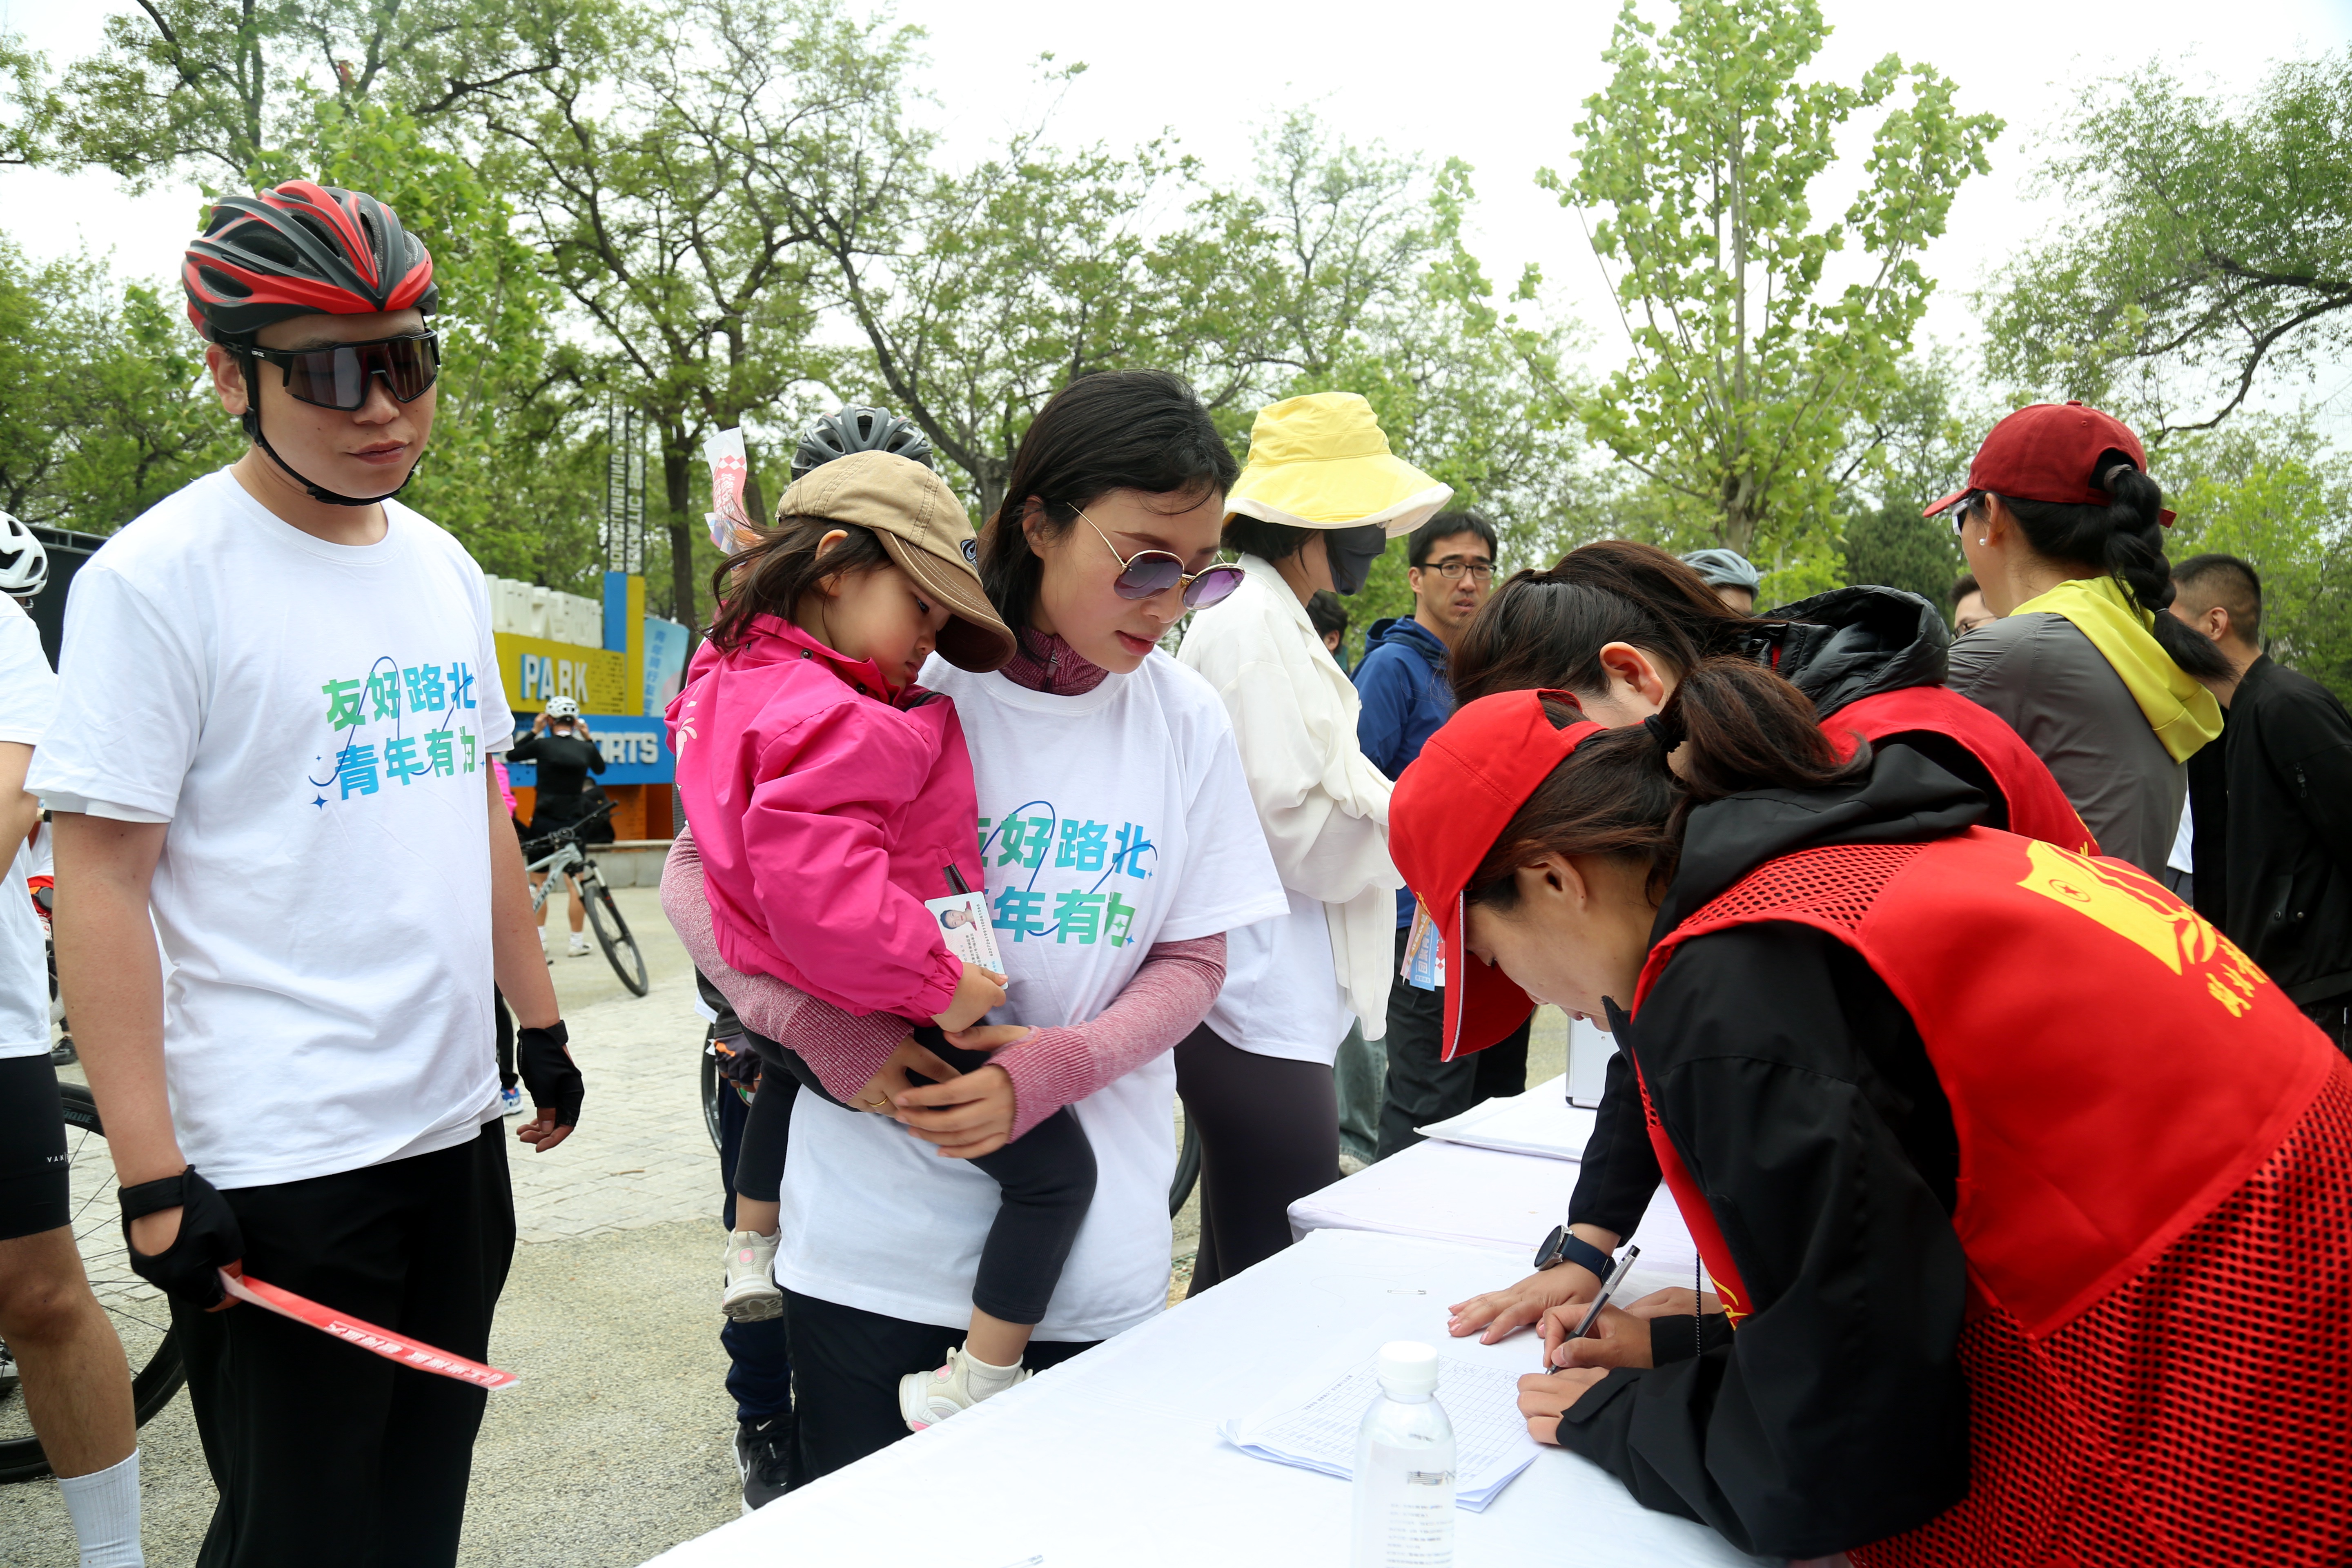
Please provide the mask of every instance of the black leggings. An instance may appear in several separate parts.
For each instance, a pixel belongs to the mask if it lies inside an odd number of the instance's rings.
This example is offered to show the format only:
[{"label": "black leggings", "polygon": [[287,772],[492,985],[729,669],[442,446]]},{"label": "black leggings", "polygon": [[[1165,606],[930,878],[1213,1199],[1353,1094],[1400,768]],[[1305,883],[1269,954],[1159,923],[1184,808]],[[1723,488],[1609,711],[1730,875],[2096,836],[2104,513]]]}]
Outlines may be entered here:
[{"label": "black leggings", "polygon": [[72,1216],[65,1125],[56,1069],[45,1050],[36,1055],[0,1058],[0,1241],[41,1234],[68,1226]]},{"label": "black leggings", "polygon": [[1337,1108],[1332,1070],[1328,1065],[1255,1055],[1228,1043],[1204,1024],[1174,1048],[1177,1082],[1188,1122],[1197,1129],[1202,1142],[1202,1235],[1187,1299],[1287,1247],[1292,1238],[1286,1210],[1292,1202],[1339,1179]]},{"label": "black leggings", "polygon": [[[1072,1111],[1065,1107],[1001,1150],[969,1162],[999,1184],[1001,1204],[982,1250],[972,1291],[974,1308],[1008,1323],[1033,1325],[1042,1321],[1093,1194],[1097,1172],[1090,1143]],[[793,1100],[802,1087],[840,1106],[798,1054],[748,1030],[743,1037],[761,1058],[762,1069],[737,1162],[734,1191],[754,1201],[778,1202]],[[916,1027],[915,1037],[961,1073],[973,1072],[990,1061],[989,1054],[950,1047],[935,1026]]]}]

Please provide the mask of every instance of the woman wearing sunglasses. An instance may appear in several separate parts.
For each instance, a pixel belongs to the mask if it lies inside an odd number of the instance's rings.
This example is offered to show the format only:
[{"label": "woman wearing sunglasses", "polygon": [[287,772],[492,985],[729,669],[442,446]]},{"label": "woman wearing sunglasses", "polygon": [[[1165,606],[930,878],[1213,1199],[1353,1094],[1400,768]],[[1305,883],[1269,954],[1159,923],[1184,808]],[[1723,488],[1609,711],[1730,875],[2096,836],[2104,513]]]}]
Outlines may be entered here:
[{"label": "woman wearing sunglasses", "polygon": [[698,862],[683,838],[664,877],[664,906],[697,964],[753,1027],[790,1045],[826,1081],[866,1085],[847,1109],[803,1094],[794,1105],[782,1187],[776,1279],[785,1293],[801,1460],[814,1479],[901,1438],[923,1411],[901,1404],[899,1378],[911,1366],[950,1371],[912,1394],[933,1411],[961,1400],[949,1352],[965,1339],[981,1247],[1001,1207],[998,1185],[972,1164],[1070,1105],[1096,1154],[1096,1193],[1024,1361],[1042,1371],[1164,1310],[1171,1245],[1166,1198],[1175,1168],[1172,1049],[1204,1016],[1224,974],[1225,933],[1286,910],[1224,712],[1213,690],[1157,647],[1185,611],[1234,592],[1240,569],[1214,563],[1234,459],[1191,387],[1162,372],[1131,371],[1081,377],[1041,409],[1017,450],[1002,507],[975,548],[983,588],[1019,646],[1011,663],[982,675],[931,658],[919,684],[953,698],[971,758],[985,896],[1007,975],[1007,1004],[949,1043],[993,1056],[964,1076],[908,1039],[908,1026],[885,1013],[856,1016],[719,961]]},{"label": "woman wearing sunglasses", "polygon": [[1384,1034],[1393,971],[1396,873],[1386,848],[1390,780],[1364,756],[1358,741],[1359,694],[1317,636],[1306,603],[1320,589],[1352,595],[1390,538],[1409,533],[1444,505],[1452,491],[1392,454],[1368,403],[1356,394],[1325,393],[1290,399],[1262,409],[1253,428],[1250,461],[1227,500],[1223,542],[1240,554],[1244,581],[1222,604],[1195,616],[1178,656],[1214,686],[1232,718],[1260,825],[1284,881],[1287,908],[1276,918],[1229,933],[1227,981],[1204,1022],[1176,1051],[1180,1093],[1202,1141],[1202,1237],[1191,1288],[1199,1292],[1289,1245],[1288,1205],[1334,1180],[1339,1167],[1333,1061],[1356,1019],[1369,1040]]}]

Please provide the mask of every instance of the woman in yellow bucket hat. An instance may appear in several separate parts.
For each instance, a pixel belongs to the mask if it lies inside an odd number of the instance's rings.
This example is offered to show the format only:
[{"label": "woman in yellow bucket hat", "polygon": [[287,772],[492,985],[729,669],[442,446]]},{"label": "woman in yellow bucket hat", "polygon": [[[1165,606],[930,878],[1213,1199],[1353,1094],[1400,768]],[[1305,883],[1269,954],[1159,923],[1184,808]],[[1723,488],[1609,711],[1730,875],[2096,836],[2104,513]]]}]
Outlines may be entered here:
[{"label": "woman in yellow bucket hat", "polygon": [[1393,949],[1395,870],[1386,847],[1390,783],[1357,745],[1358,695],[1315,631],[1306,604],[1318,589],[1353,595],[1389,540],[1408,533],[1445,504],[1453,490],[1394,455],[1368,402],[1357,394],[1320,393],[1274,403],[1255,417],[1248,464],[1227,497],[1223,542],[1238,554],[1244,581],[1226,600],[1194,616],[1177,657],[1216,687],[1232,719],[1247,781],[1289,902],[1286,915],[1228,933],[1226,981],[1205,1022],[1175,1050],[1179,1091],[1202,1141],[1202,1230],[1191,1289],[1200,1291],[1288,1245],[1288,1205],[1335,1178],[1339,1133],[1331,1064],[1356,1019],[1370,1040],[1384,1032]]}]

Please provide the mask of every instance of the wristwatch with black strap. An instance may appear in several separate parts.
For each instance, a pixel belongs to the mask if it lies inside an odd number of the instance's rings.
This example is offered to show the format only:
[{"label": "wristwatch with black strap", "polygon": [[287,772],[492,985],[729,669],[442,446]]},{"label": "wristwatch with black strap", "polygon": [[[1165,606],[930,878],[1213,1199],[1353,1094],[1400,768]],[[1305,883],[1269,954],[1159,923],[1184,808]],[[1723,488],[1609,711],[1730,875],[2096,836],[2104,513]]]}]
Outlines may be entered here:
[{"label": "wristwatch with black strap", "polygon": [[1567,1262],[1585,1268],[1597,1278],[1607,1280],[1616,1262],[1611,1254],[1572,1234],[1566,1224],[1555,1226],[1537,1250],[1533,1267],[1539,1272]]}]

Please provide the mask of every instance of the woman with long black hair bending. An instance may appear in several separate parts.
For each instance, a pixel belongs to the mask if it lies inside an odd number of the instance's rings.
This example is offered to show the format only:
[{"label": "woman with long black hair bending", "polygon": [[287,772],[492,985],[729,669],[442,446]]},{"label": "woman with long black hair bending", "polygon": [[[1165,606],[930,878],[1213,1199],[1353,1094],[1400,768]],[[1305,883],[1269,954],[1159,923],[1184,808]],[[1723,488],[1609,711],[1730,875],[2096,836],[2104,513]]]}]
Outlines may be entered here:
[{"label": "woman with long black hair bending", "polygon": [[[1606,1310],[1593,1336],[1570,1342],[1564,1314],[1545,1321],[1547,1373],[1521,1380],[1529,1430],[1611,1468],[1646,1506],[1706,1521],[1744,1551],[1803,1558],[1846,1551],[1857,1565],[2110,1564],[2242,1560],[2319,1567],[2352,1549],[2351,1435],[2344,1422],[2352,1324],[2336,1307],[2352,1272],[2352,1069],[2245,957],[2159,885],[2125,863],[1979,826],[1983,797],[1907,746],[1840,753],[1795,689],[1747,661],[1710,659],[1687,671],[1659,713],[1637,727],[1602,729],[1553,693],[1511,692],[1467,705],[1430,742],[1392,797],[1391,849],[1442,931],[1461,1038],[1475,1047],[1514,1024],[1529,996],[1609,1020],[1634,1068],[1654,1151],[1714,1284]],[[1455,1332],[1475,1332],[1497,1297],[1458,1306]]]}]

